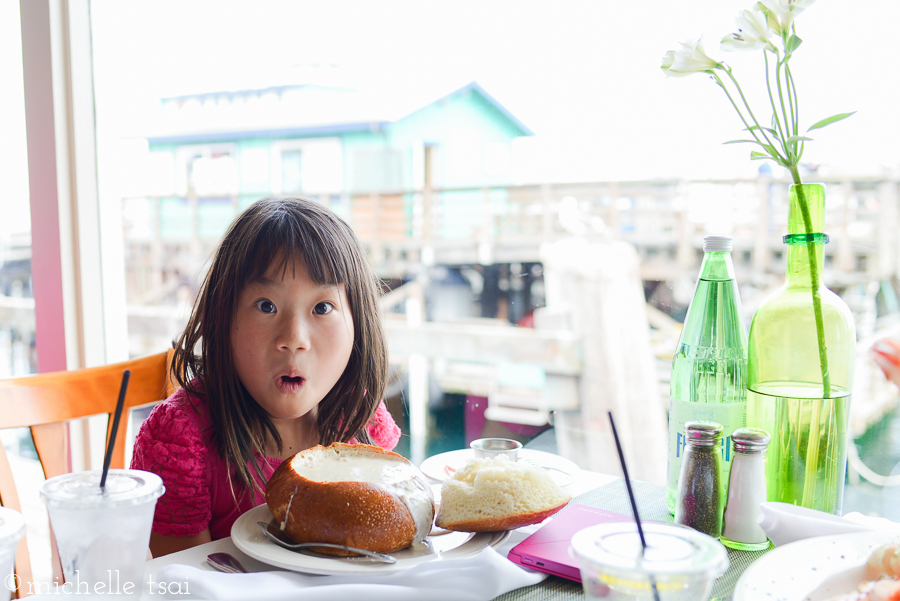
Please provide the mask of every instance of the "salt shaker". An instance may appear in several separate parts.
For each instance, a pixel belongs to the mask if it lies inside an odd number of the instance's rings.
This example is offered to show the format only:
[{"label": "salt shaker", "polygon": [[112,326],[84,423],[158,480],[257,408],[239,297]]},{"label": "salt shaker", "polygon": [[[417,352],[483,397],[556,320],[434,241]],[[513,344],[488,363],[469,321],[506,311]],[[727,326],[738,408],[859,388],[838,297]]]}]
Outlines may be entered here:
[{"label": "salt shaker", "polygon": [[762,550],[768,548],[770,544],[765,533],[757,522],[761,513],[760,504],[767,500],[767,493],[765,475],[765,459],[770,437],[765,430],[753,428],[741,428],[732,433],[733,452],[721,542],[728,547],[748,551]]},{"label": "salt shaker", "polygon": [[687,443],[685,449],[677,488],[674,519],[675,523],[685,525],[716,538],[721,537],[723,512],[725,502],[722,475],[722,439],[723,425],[714,422],[702,421],[692,421],[685,424],[685,436]]}]

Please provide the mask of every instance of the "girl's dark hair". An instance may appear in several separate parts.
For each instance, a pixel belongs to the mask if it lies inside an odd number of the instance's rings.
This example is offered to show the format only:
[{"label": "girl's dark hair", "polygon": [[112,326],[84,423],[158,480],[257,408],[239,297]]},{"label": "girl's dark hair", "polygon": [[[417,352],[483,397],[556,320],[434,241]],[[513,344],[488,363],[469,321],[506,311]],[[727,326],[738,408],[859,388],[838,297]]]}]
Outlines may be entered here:
[{"label": "girl's dark hair", "polygon": [[268,197],[253,203],[234,220],[219,245],[194,305],[190,320],[177,342],[171,369],[174,378],[187,392],[206,398],[213,429],[213,440],[228,469],[229,480],[233,470],[244,491],[259,490],[264,479],[258,458],[262,456],[270,436],[281,452],[283,443],[269,416],[247,391],[233,369],[231,329],[237,297],[247,283],[262,276],[272,267],[283,270],[300,260],[316,284],[344,286],[354,322],[354,341],[349,362],[338,381],[317,406],[317,424],[320,444],[350,441],[370,442],[365,426],[377,408],[383,394],[388,370],[387,350],[378,301],[382,286],[367,262],[365,253],[349,225],[313,199]]}]

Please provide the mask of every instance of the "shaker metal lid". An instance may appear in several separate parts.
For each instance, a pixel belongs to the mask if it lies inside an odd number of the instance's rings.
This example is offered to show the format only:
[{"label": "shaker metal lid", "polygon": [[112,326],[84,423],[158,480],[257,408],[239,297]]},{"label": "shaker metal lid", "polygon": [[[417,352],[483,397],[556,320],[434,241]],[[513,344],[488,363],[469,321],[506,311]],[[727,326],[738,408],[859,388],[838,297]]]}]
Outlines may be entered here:
[{"label": "shaker metal lid", "polygon": [[690,444],[702,446],[714,446],[720,442],[723,431],[723,426],[718,423],[710,421],[690,421],[685,423],[685,434],[687,442]]},{"label": "shaker metal lid", "polygon": [[748,453],[758,453],[766,451],[768,445],[770,441],[770,436],[768,432],[762,429],[756,428],[741,428],[734,431],[731,436],[735,452]]}]

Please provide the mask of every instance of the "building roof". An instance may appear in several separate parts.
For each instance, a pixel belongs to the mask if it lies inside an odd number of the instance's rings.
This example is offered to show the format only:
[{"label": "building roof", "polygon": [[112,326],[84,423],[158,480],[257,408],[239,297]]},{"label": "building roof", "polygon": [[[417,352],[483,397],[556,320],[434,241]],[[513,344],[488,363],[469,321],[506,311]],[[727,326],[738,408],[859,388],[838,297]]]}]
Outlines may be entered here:
[{"label": "building roof", "polygon": [[316,85],[290,85],[251,90],[226,91],[173,97],[162,99],[158,122],[145,137],[153,144],[198,142],[252,137],[321,136],[352,132],[377,131],[432,104],[445,102],[458,95],[475,92],[526,135],[533,135],[532,131],[474,81],[447,93],[424,90],[420,88],[379,90],[353,89]]}]

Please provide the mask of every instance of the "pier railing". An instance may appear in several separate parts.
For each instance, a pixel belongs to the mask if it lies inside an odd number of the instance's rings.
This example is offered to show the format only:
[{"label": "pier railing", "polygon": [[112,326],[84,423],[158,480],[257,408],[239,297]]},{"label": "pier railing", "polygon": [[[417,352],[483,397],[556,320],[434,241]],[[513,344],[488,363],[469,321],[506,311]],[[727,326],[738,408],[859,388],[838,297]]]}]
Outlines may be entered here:
[{"label": "pier railing", "polygon": [[[757,279],[762,274],[783,272],[781,236],[786,232],[788,180],[756,179],[717,181],[658,180],[648,181],[578,183],[310,194],[350,221],[382,277],[400,277],[412,261],[428,264],[483,264],[539,261],[541,244],[573,236],[624,240],[633,244],[641,254],[643,279],[667,279],[679,271],[696,269],[703,236],[711,233],[732,235],[735,239],[735,263],[741,275]],[[211,198],[175,198],[145,197],[124,199],[127,245],[133,270],[129,299],[149,299],[172,288],[171,276],[183,276],[205,260],[232,216],[253,199],[236,195]],[[842,285],[894,277],[900,262],[898,187],[897,178],[820,179],[827,185],[826,228],[832,240],[826,249],[826,280]]]}]

